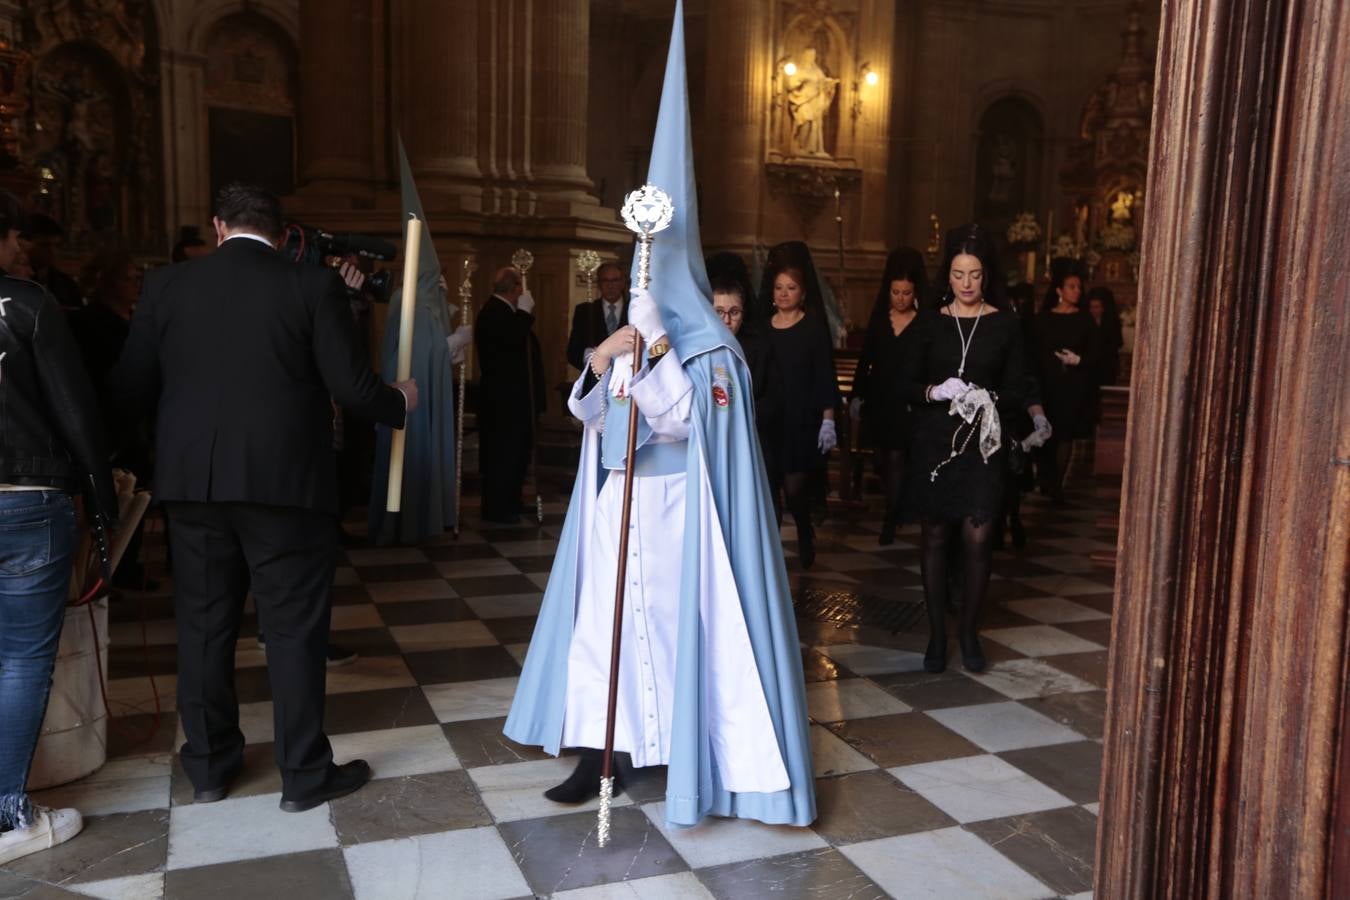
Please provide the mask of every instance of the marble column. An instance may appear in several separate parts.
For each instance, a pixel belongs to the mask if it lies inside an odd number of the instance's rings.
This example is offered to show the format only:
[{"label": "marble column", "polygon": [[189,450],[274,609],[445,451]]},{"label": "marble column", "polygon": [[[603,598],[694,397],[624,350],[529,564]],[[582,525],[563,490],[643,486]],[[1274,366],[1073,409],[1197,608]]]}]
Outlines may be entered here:
[{"label": "marble column", "polygon": [[531,160],[536,191],[559,198],[597,202],[589,195],[592,185],[586,171],[590,21],[588,0],[536,0],[532,5],[529,63],[531,87],[529,127]]},{"label": "marble column", "polygon": [[395,15],[396,41],[391,67],[395,94],[393,103],[409,161],[422,189],[476,188],[481,174],[478,162],[478,56],[479,0],[398,0]]},{"label": "marble column", "polygon": [[167,49],[160,53],[161,111],[165,125],[163,129],[165,169],[165,212],[167,217],[165,231],[171,241],[175,240],[179,227],[186,225],[198,225],[205,230],[211,219],[209,130],[205,90],[206,56]]},{"label": "marble column", "polygon": [[705,250],[730,249],[746,252],[755,242],[760,230],[761,195],[764,189],[763,123],[767,115],[773,63],[769,46],[770,19],[759,0],[724,0],[706,16],[706,65],[703,134],[698,151],[701,213]]},{"label": "marble column", "polygon": [[300,0],[300,177],[302,188],[338,191],[369,188],[375,177],[374,93],[377,85],[371,51],[371,31],[375,26],[370,0]]}]

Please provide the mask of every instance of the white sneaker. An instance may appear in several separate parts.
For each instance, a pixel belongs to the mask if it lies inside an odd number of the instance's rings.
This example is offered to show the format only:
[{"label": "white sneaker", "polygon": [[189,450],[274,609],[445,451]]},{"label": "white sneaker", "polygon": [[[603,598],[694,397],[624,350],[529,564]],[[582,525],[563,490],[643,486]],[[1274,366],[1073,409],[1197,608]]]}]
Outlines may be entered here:
[{"label": "white sneaker", "polygon": [[27,828],[10,830],[0,835],[0,865],[55,846],[70,840],[82,830],[83,820],[78,810],[72,808],[51,809],[34,805],[34,819]]}]

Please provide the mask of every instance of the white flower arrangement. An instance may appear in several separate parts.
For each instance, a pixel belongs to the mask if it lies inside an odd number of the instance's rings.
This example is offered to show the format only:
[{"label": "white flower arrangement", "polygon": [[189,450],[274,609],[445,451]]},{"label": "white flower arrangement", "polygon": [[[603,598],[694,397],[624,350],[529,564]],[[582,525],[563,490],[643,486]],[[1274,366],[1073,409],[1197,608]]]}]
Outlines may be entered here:
[{"label": "white flower arrangement", "polygon": [[1066,233],[1059,236],[1054,243],[1051,254],[1051,259],[1060,258],[1078,258],[1080,255],[1080,250],[1072,236]]},{"label": "white flower arrangement", "polygon": [[1102,258],[1100,253],[1093,249],[1089,249],[1086,253],[1084,259],[1090,269],[1095,269],[1100,263]]},{"label": "white flower arrangement", "polygon": [[1021,212],[1009,227],[1007,233],[1007,239],[1010,244],[1015,246],[1034,245],[1041,239],[1042,232],[1034,214],[1030,212]]},{"label": "white flower arrangement", "polygon": [[1130,224],[1113,223],[1104,228],[1101,234],[1101,244],[1104,249],[1124,251],[1129,251],[1134,248],[1136,240],[1136,231]]}]

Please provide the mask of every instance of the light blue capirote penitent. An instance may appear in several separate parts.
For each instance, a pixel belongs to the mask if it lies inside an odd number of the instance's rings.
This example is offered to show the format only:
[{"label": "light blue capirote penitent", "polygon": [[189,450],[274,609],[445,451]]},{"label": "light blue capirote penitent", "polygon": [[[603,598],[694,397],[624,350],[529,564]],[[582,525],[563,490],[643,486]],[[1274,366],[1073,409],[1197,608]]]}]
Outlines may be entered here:
[{"label": "light blue capirote penitent", "polygon": [[[672,344],[694,386],[694,405],[688,446],[684,566],[681,580],[671,748],[667,779],[666,812],[668,824],[690,827],[707,815],[746,817],[774,824],[808,825],[815,817],[814,786],[800,650],[787,577],[755,429],[750,376],[738,344],[712,310],[699,233],[686,87],[682,4],[678,1],[648,181],[671,195],[677,210],[671,227],[657,236],[653,249],[651,289]],[[729,556],[763,690],[790,783],[789,789],[772,793],[732,793],[723,787],[710,747],[704,681],[717,675],[707,660],[697,592],[699,566],[712,564],[697,554],[698,524],[711,514],[714,505]],[[553,568],[519,684],[504,731],[511,739],[559,753],[567,687],[567,664],[579,588],[578,555],[589,530],[601,480],[598,439],[588,430],[583,441],[582,458]]]},{"label": "light blue capirote penitent", "polygon": [[[454,418],[456,400],[449,349],[447,343],[449,310],[441,280],[441,268],[401,139],[398,143],[401,168],[403,217],[405,233],[410,212],[424,221],[418,264],[411,375],[418,385],[419,406],[407,416],[401,513],[389,513],[385,510],[392,430],[378,425],[367,531],[376,544],[419,544],[456,526],[455,436]],[[382,347],[381,376],[391,384],[397,377],[398,326],[402,301],[400,292],[390,301]]]}]

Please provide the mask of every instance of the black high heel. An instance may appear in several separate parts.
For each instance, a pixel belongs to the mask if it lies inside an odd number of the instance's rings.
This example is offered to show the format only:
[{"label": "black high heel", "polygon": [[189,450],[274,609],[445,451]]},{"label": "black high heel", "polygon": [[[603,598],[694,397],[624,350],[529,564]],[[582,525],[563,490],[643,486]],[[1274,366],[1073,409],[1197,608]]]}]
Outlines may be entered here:
[{"label": "black high heel", "polygon": [[937,674],[945,671],[947,662],[947,643],[945,634],[939,639],[937,635],[930,636],[924,657],[924,670],[931,674]]},{"label": "black high heel", "polygon": [[959,640],[964,668],[970,672],[981,672],[985,670],[987,662],[977,635],[974,631],[967,633],[959,633]]}]

